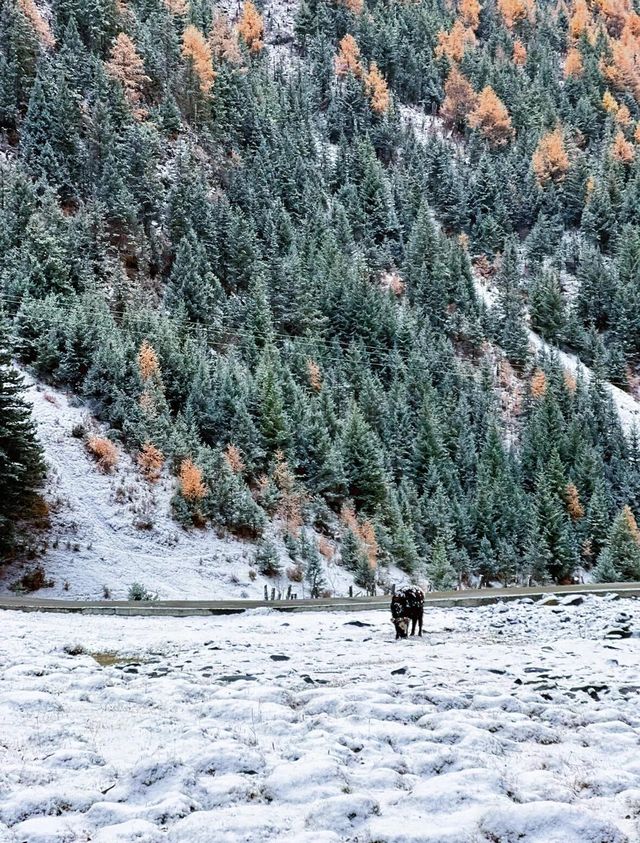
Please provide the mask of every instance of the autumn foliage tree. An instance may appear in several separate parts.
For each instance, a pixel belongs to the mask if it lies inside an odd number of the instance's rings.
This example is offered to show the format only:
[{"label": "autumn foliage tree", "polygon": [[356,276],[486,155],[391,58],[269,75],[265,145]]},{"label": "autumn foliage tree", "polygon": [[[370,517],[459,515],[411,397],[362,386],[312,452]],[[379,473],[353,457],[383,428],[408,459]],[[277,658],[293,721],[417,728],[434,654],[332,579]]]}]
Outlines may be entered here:
[{"label": "autumn foliage tree", "polygon": [[195,503],[203,499],[207,493],[206,487],[203,481],[203,477],[201,469],[195,464],[191,458],[185,458],[180,465],[179,480],[180,491],[185,500],[192,503]]},{"label": "autumn foliage tree", "polygon": [[611,154],[613,159],[625,165],[631,164],[635,158],[635,149],[632,143],[626,140],[622,131],[618,131],[614,137],[613,143],[611,149]]},{"label": "autumn foliage tree", "polygon": [[387,84],[376,63],[372,62],[368,73],[365,78],[365,89],[369,98],[371,108],[376,114],[381,115],[387,112],[390,104],[390,96]]},{"label": "autumn foliage tree", "polygon": [[566,485],[565,496],[567,510],[570,516],[574,521],[580,519],[584,516],[585,512],[584,508],[580,500],[578,489],[574,483],[570,483]]},{"label": "autumn foliage tree", "polygon": [[364,6],[364,0],[341,0],[342,4],[352,13],[357,16],[361,14],[363,10]]},{"label": "autumn foliage tree", "polygon": [[513,61],[516,66],[523,66],[526,64],[527,56],[527,51],[525,46],[520,39],[516,39],[513,49],[513,53],[512,57]]},{"label": "autumn foliage tree", "polygon": [[640,40],[633,32],[632,27],[626,25],[619,39],[612,39],[610,46],[612,60],[608,62],[603,61],[602,68],[604,75],[617,89],[630,91],[636,99],[640,101]]},{"label": "autumn foliage tree", "polygon": [[322,379],[320,367],[313,359],[307,359],[307,373],[310,387],[315,392],[320,392],[322,388]]},{"label": "autumn foliage tree", "polygon": [[472,86],[455,64],[451,69],[444,88],[445,96],[440,111],[442,118],[448,123],[459,128],[463,127],[469,115],[476,105],[477,96]]},{"label": "autumn foliage tree", "polygon": [[475,34],[471,28],[465,27],[462,21],[458,19],[454,23],[452,29],[448,32],[441,30],[438,34],[438,43],[436,47],[435,53],[437,57],[445,57],[454,62],[459,62],[463,59],[466,49],[475,45],[477,40]]},{"label": "autumn foliage tree", "polygon": [[164,3],[167,9],[173,14],[179,16],[183,16],[187,14],[189,8],[187,0],[164,0]]},{"label": "autumn foliage tree", "polygon": [[147,480],[152,483],[156,482],[159,479],[165,460],[163,453],[151,443],[147,442],[143,446],[138,454],[137,461],[139,467]]},{"label": "autumn foliage tree", "polygon": [[194,25],[190,25],[185,28],[182,41],[182,55],[190,63],[202,93],[206,95],[212,88],[216,75],[213,68],[211,48],[200,31]]},{"label": "autumn foliage tree", "polygon": [[144,85],[150,81],[149,77],[145,74],[143,61],[136,49],[134,42],[124,32],[120,32],[116,38],[111,48],[106,68],[108,74],[122,85],[127,101],[137,116],[143,116],[145,112],[139,107]]},{"label": "autumn foliage tree", "polygon": [[565,145],[563,129],[559,126],[551,132],[545,134],[541,137],[533,154],[532,163],[538,182],[543,185],[550,181],[558,182],[563,180],[569,168],[569,159]]},{"label": "autumn foliage tree", "polygon": [[531,394],[534,399],[540,399],[546,394],[547,388],[547,380],[544,371],[538,368],[533,373],[530,384],[530,390]]},{"label": "autumn foliage tree", "polygon": [[572,38],[577,39],[590,30],[592,22],[592,18],[587,5],[586,0],[575,0],[572,14],[569,21],[569,32]]},{"label": "autumn foliage tree", "polygon": [[459,7],[459,15],[464,25],[475,31],[479,25],[481,6],[478,0],[460,0]]},{"label": "autumn foliage tree", "polygon": [[141,345],[137,357],[137,364],[141,379],[145,382],[158,376],[160,372],[160,368],[157,355],[152,345],[145,339]]},{"label": "autumn foliage tree", "polygon": [[360,50],[354,37],[350,34],[346,34],[339,43],[338,53],[335,58],[335,72],[338,77],[343,77],[350,73],[357,77],[361,76],[363,72],[360,62]]},{"label": "autumn foliage tree", "polygon": [[41,45],[49,50],[54,47],[56,42],[48,23],[34,2],[34,0],[18,0],[18,5],[31,25]]},{"label": "autumn foliage tree", "polygon": [[578,78],[582,76],[584,68],[583,65],[582,53],[576,48],[571,48],[568,52],[564,64],[564,76],[567,78],[571,77]]},{"label": "autumn foliage tree", "polygon": [[513,29],[516,24],[527,19],[533,21],[535,14],[535,5],[534,0],[498,0],[498,8],[507,28]]},{"label": "autumn foliage tree", "polygon": [[228,444],[224,452],[224,458],[230,470],[235,474],[241,474],[245,469],[245,465],[239,448],[233,444]]},{"label": "autumn foliage tree", "polygon": [[244,42],[252,53],[258,53],[264,46],[263,38],[264,34],[264,25],[262,17],[251,0],[246,0],[243,5],[242,12],[238,25],[238,33]]},{"label": "autumn foliage tree", "polygon": [[471,128],[480,131],[492,146],[502,146],[509,142],[513,135],[513,129],[508,111],[491,86],[486,86],[479,94],[475,108],[469,115],[468,123]]}]

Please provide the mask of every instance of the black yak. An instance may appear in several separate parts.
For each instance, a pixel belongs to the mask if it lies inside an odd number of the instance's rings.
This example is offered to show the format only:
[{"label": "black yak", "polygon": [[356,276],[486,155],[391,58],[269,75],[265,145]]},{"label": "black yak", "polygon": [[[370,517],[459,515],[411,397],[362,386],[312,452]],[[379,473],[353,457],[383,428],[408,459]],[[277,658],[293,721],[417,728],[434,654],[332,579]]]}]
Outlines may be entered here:
[{"label": "black yak", "polygon": [[414,587],[399,589],[392,597],[391,604],[392,621],[396,630],[396,639],[408,637],[409,624],[411,621],[411,635],[415,635],[416,625],[418,626],[418,635],[422,636],[424,603],[424,594],[422,590]]}]

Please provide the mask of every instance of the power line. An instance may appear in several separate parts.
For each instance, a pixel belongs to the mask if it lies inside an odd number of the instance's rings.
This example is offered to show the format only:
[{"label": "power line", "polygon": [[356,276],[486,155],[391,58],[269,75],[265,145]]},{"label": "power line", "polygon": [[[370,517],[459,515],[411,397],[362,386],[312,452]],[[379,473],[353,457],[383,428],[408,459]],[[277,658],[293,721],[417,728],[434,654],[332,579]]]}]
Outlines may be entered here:
[{"label": "power line", "polygon": [[[218,343],[234,336],[243,339],[262,339],[267,340],[271,338],[291,343],[308,341],[312,345],[319,345],[331,350],[339,349],[345,351],[338,337],[334,343],[321,336],[298,336],[274,330],[268,333],[252,332],[232,324],[219,327],[198,322],[169,314],[165,311],[156,311],[153,315],[173,321],[175,325],[188,331],[193,335],[213,337],[212,342],[218,337]],[[397,354],[403,354],[403,348],[397,343],[386,349],[377,348],[366,343],[356,336],[350,336],[349,342],[355,342],[359,348],[377,356]],[[110,308],[105,302],[105,309],[81,304],[82,312],[96,316],[118,316],[122,318],[136,315],[129,310]],[[25,298],[0,292],[0,301],[19,306],[25,302]],[[393,361],[389,359],[384,361],[369,361],[370,368],[388,369]],[[45,302],[45,299],[30,299],[29,301]]]}]

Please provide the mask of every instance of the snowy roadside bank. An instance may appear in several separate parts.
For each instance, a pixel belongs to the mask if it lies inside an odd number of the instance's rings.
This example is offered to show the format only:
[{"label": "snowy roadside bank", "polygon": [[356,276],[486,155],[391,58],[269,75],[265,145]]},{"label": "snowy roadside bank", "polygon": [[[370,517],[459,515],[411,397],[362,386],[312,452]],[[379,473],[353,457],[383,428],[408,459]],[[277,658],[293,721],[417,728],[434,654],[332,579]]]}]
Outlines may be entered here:
[{"label": "snowy roadside bank", "polygon": [[640,828],[640,719],[637,672],[640,638],[607,638],[625,612],[633,629],[640,621],[640,604],[589,597],[579,606],[544,606],[521,603],[471,609],[429,609],[425,638],[396,643],[387,617],[376,612],[349,616],[327,613],[285,616],[264,609],[238,617],[153,620],[4,613],[0,634],[0,842],[63,843],[67,841],[211,841],[233,843],[267,841],[382,843],[532,843],[620,843],[637,839]]}]

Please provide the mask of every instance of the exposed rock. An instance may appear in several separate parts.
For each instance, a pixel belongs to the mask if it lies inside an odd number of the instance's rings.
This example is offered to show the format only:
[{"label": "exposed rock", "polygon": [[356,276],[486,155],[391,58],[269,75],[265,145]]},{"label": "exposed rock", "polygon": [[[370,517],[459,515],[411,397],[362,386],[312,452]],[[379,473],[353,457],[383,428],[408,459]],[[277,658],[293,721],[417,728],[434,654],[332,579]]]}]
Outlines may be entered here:
[{"label": "exposed rock", "polygon": [[550,594],[543,598],[538,601],[537,606],[557,606],[561,603],[559,599],[555,594]]},{"label": "exposed rock", "polygon": [[568,595],[564,597],[561,601],[561,606],[577,606],[582,605],[585,601],[584,595],[577,594],[575,595]]}]

